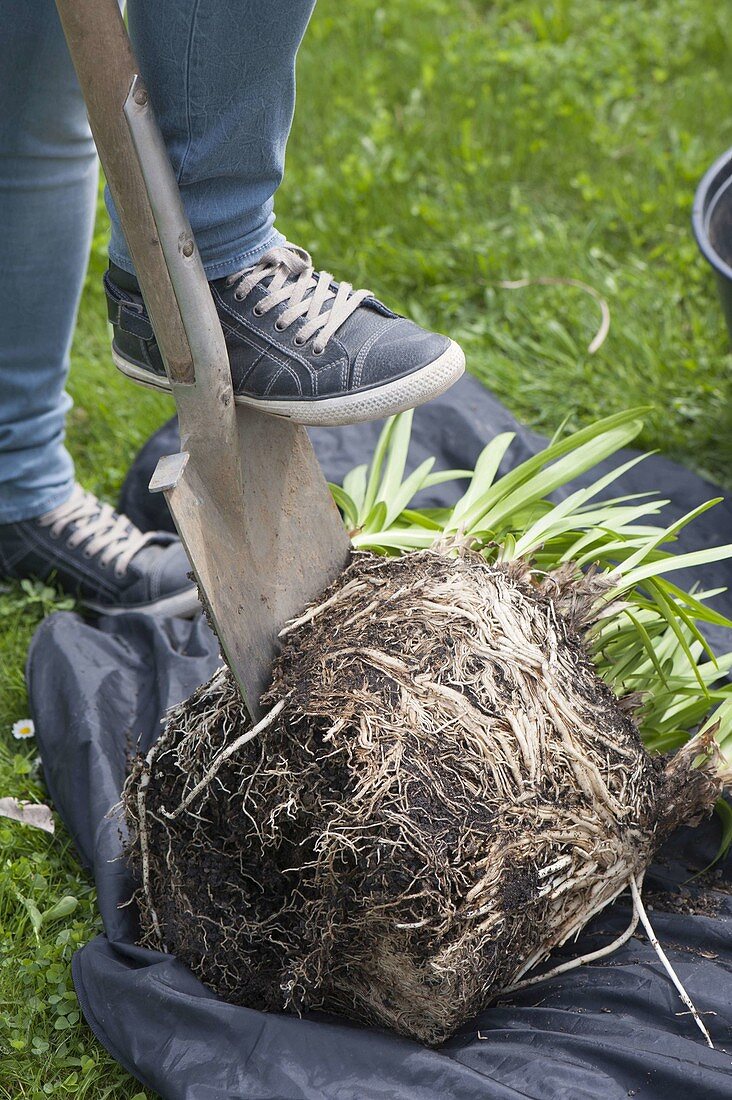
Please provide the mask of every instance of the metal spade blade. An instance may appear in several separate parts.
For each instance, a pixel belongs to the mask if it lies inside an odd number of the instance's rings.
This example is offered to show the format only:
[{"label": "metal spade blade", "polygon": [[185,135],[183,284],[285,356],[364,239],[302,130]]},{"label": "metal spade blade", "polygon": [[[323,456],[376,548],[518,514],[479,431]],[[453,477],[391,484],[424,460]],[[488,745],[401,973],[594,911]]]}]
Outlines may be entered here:
[{"label": "metal spade blade", "polygon": [[237,679],[253,717],[258,716],[258,701],[268,682],[279,629],[339,575],[347,560],[350,545],[304,428],[241,406],[236,413],[238,444],[232,453],[240,469],[220,469],[229,456],[216,447],[209,448],[188,438],[187,451],[160,459],[149,488],[164,491],[227,661]]},{"label": "metal spade blade", "polygon": [[260,695],[268,681],[279,629],[334,579],[346,564],[350,544],[304,428],[234,404],[228,356],[221,327],[163,141],[115,0],[57,0],[57,7],[84,96],[97,148],[122,224],[177,406],[181,436],[181,453],[161,459],[150,489],[164,491],[224,654],[253,717],[258,717]]}]

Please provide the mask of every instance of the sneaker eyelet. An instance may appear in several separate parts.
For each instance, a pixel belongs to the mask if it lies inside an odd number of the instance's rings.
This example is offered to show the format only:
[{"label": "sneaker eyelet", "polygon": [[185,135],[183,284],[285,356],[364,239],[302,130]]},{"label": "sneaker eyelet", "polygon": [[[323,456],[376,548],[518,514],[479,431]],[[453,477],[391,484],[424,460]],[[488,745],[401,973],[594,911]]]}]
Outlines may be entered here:
[{"label": "sneaker eyelet", "polygon": [[304,346],[307,341],[296,335],[293,340],[294,345],[300,347]]},{"label": "sneaker eyelet", "polygon": [[253,308],[252,312],[255,317],[262,317],[264,313],[264,311],[259,308],[255,305]]},{"label": "sneaker eyelet", "polygon": [[94,556],[86,549],[84,549],[82,553],[83,553],[84,558],[88,559],[88,560],[92,558]]},{"label": "sneaker eyelet", "polygon": [[322,348],[318,350],[314,348],[313,348],[312,352],[313,356],[317,357],[322,355],[324,353],[325,349],[323,348]]},{"label": "sneaker eyelet", "polygon": [[236,291],[234,294],[234,299],[238,302],[239,302],[243,301],[245,296]]},{"label": "sneaker eyelet", "polygon": [[114,575],[117,579],[121,579],[125,576],[125,572],[124,570],[120,570],[116,567],[114,571]]},{"label": "sneaker eyelet", "polygon": [[286,326],[282,325],[280,325],[279,321],[276,321],[274,325],[274,329],[278,332],[282,332],[285,330]]}]

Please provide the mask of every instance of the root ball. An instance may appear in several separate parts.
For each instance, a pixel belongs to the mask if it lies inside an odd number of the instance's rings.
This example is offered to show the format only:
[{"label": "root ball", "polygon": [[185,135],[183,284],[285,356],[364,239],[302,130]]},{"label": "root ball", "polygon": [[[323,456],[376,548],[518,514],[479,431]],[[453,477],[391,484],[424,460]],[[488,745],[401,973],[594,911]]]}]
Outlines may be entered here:
[{"label": "root ball", "polygon": [[252,736],[238,691],[225,668],[172,712],[156,748],[135,762],[123,795],[145,944],[172,951],[225,999],[265,1010],[336,1012],[435,1045],[578,930],[644,869],[669,830],[710,810],[720,788],[710,768],[698,767],[699,745],[681,750],[672,760],[648,757],[632,717],[633,700],[619,700],[596,674],[583,640],[602,581],[566,570],[536,578],[524,564],[490,565],[471,551],[442,549],[389,558],[359,554],[321,602],[287,630],[266,702],[271,716]]}]

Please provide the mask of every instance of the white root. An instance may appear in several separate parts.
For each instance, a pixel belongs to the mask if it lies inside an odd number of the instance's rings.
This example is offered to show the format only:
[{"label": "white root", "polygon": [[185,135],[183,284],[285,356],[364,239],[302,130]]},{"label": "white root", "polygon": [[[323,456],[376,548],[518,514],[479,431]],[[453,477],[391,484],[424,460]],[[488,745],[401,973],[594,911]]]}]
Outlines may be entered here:
[{"label": "white root", "polygon": [[161,813],[168,819],[173,820],[179,816],[203,790],[208,787],[223,764],[248,742],[271,726],[284,707],[287,697],[279,700],[271,710],[253,727],[247,731],[220,752],[202,778],[175,809],[171,812],[162,809]]},{"label": "white root", "polygon": [[595,354],[605,341],[610,329],[610,311],[606,301],[596,289],[583,281],[571,278],[549,277],[539,277],[500,281],[497,285],[503,289],[522,289],[526,287],[537,285],[558,286],[568,286],[577,288],[585,292],[597,302],[601,313],[601,323],[587,350],[588,354]]},{"label": "white root", "polygon": [[364,586],[358,582],[351,582],[348,586],[335,592],[332,596],[319,604],[310,608],[301,616],[288,622],[279,632],[278,637],[281,639],[292,633],[304,625],[312,621],[331,606],[342,601],[345,594],[353,598]]},{"label": "white root", "polygon": [[669,960],[661,946],[651,924],[642,901],[639,888],[635,880],[631,879],[630,884],[633,899],[638,915],[650,942],[656,952],[661,963],[671,979],[679,994],[682,1001],[687,1007],[710,1048],[715,1049],[708,1031],[699,1013],[674,970]]},{"label": "white root", "polygon": [[557,965],[547,972],[524,979],[502,990],[501,995],[513,993],[549,980],[557,976],[607,956],[619,949],[631,938],[639,922],[639,913],[635,903],[630,924],[618,938],[604,947]]},{"label": "white root", "polygon": [[151,775],[151,766],[156,754],[156,746],[153,746],[147,754],[144,764],[144,771],[140,778],[137,794],[138,831],[141,863],[141,874],[143,891],[145,895],[153,928],[161,945],[162,950],[166,950],[163,940],[162,931],[152,899],[150,890],[149,857],[149,849],[146,818],[145,798]]}]

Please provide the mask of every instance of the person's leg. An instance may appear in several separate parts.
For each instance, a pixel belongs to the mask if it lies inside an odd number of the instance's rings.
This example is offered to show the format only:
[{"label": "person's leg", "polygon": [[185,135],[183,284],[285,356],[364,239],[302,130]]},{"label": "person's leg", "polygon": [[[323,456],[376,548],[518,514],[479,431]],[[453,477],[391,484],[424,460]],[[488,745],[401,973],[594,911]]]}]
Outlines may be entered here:
[{"label": "person's leg", "polygon": [[[432,398],[456,381],[464,369],[464,356],[456,343],[394,314],[371,294],[316,271],[308,254],[284,241],[274,228],[273,197],[283,175],[285,147],[293,115],[295,57],[314,4],[308,0],[129,0],[129,22],[132,38],[174,168],[225,333],[236,401],[305,424],[344,424],[391,415]],[[165,389],[168,381],[112,203],[108,202],[113,225],[109,269],[105,282],[114,336],[112,357],[120,370],[135,381]]]},{"label": "person's leg", "polygon": [[[273,197],[282,179],[286,145],[294,111],[296,54],[316,0],[127,0],[130,36],[166,143],[208,277],[214,280],[251,266],[270,248],[284,242],[274,226]],[[110,258],[118,267],[134,271],[112,201],[106,195],[112,223]]]},{"label": "person's leg", "polygon": [[171,535],[144,534],[74,482],[73,463],[63,444],[66,413],[71,403],[64,391],[71,342],[93,228],[97,189],[97,162],[84,107],[53,0],[0,0],[0,29],[4,58],[0,70],[0,471],[0,575],[4,578],[51,577],[95,611],[113,613],[134,608],[143,612],[188,614],[198,608],[195,589],[188,577],[189,565],[182,547]]},{"label": "person's leg", "polygon": [[0,70],[0,240],[3,246],[0,267],[0,524],[36,516],[68,499],[74,484],[72,462],[63,444],[65,416],[71,402],[64,392],[76,312],[84,277],[93,226],[97,183],[97,162],[84,107],[52,0],[35,0],[31,3],[0,0],[0,30],[4,54]]}]

